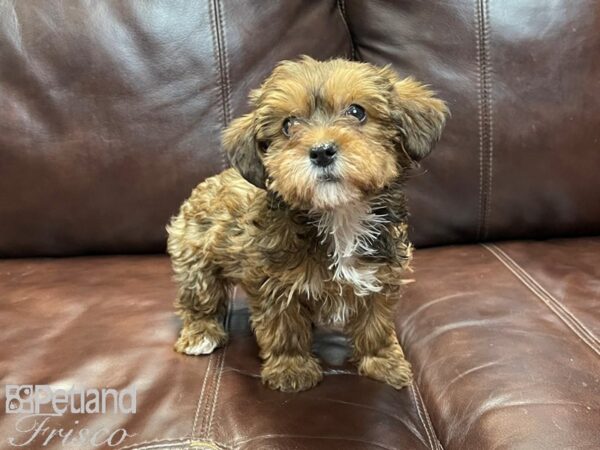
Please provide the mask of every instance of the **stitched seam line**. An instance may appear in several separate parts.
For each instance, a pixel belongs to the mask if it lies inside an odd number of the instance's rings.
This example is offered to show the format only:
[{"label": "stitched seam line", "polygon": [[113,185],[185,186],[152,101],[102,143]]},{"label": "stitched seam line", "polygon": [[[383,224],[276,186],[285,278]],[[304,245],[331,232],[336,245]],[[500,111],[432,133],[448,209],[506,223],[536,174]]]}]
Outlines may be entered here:
[{"label": "stitched seam line", "polygon": [[482,82],[482,59],[481,54],[482,40],[480,36],[480,25],[481,19],[480,0],[475,0],[475,26],[476,48],[476,60],[478,73],[477,84],[478,118],[479,156],[479,193],[478,216],[479,217],[477,233],[477,239],[480,239],[481,234],[483,195],[483,131]]},{"label": "stitched seam line", "polygon": [[442,445],[438,438],[434,428],[429,414],[421,394],[415,382],[415,391],[420,403],[422,407],[423,412],[428,428],[430,429],[435,446],[436,449],[443,449]]},{"label": "stitched seam line", "polygon": [[190,438],[186,436],[177,438],[160,439],[148,440],[139,442],[121,447],[117,450],[134,450],[140,449],[140,446],[145,446],[141,448],[146,448],[153,445],[164,445],[185,444],[190,442]]},{"label": "stitched seam line", "polygon": [[584,340],[589,340],[596,351],[600,354],[600,340],[565,306],[533,278],[530,274],[502,249],[495,245],[485,246],[490,251],[494,250],[499,254],[495,256],[502,258],[517,271],[522,275],[523,279],[519,277],[536,295],[546,302],[550,303],[549,307],[554,307],[557,311],[554,312],[558,315],[564,315],[562,319],[571,321],[573,326],[579,330],[586,338],[580,337]]},{"label": "stitched seam line", "polygon": [[184,441],[180,441],[169,443],[163,443],[154,445],[150,445],[138,447],[131,447],[131,450],[159,450],[177,448],[181,448],[182,445],[184,445],[186,449],[190,449],[189,445],[191,441],[188,440]]},{"label": "stitched seam line", "polygon": [[226,444],[210,440],[199,440],[191,438],[188,436],[184,436],[176,438],[147,440],[121,447],[117,450],[139,450],[162,449],[170,449],[179,446],[184,445],[188,448],[200,449],[205,448],[211,449],[218,448],[222,448],[229,449],[230,447]]},{"label": "stitched seam line", "polygon": [[482,17],[484,25],[485,69],[486,89],[487,93],[486,98],[487,136],[487,146],[488,150],[485,161],[487,178],[485,178],[486,184],[486,190],[485,205],[483,221],[483,238],[487,239],[489,230],[489,220],[492,208],[493,155],[493,107],[492,84],[492,68],[490,52],[490,30],[489,7],[489,0],[482,1],[483,11]]},{"label": "stitched seam line", "polygon": [[220,383],[223,366],[225,348],[218,357],[217,364],[218,369],[215,374],[213,385],[214,387],[212,391],[213,393],[211,401],[207,403],[207,407],[205,412],[206,424],[206,431],[202,437],[209,438],[212,426],[212,422],[216,405],[216,400],[218,396],[218,390],[220,386]]},{"label": "stitched seam line", "polygon": [[[212,423],[212,417],[216,403],[215,402],[215,398],[220,383],[221,373],[223,368],[224,358],[224,354],[227,347],[225,347],[218,355],[215,362],[215,366],[219,370],[214,371],[209,384],[208,392],[203,410],[200,429],[196,435],[208,440],[208,437]],[[230,302],[225,319],[225,324],[229,324],[229,317],[231,301]]]},{"label": "stitched seam line", "polygon": [[[213,419],[218,400],[220,390],[220,386],[227,349],[228,346],[226,345],[222,352],[217,381],[215,392],[213,399],[212,407],[208,424],[207,437],[211,435]],[[232,313],[233,305],[233,300],[236,296],[237,286],[233,290],[232,298],[229,302],[226,316],[225,321],[225,329],[227,333],[229,333],[230,323],[230,318]]]},{"label": "stitched seam line", "polygon": [[[209,380],[206,399],[203,406],[202,410],[202,414],[199,429],[196,435],[202,438],[206,438],[206,421],[208,417],[210,407],[214,393],[215,381],[218,376],[217,370],[213,371]],[[220,364],[220,358],[221,354],[220,352],[215,360],[215,367],[218,368]]]},{"label": "stitched seam line", "polygon": [[346,4],[345,0],[337,0],[337,5],[339,11],[350,41],[351,53],[351,60],[357,60],[357,53],[355,44],[352,33],[350,30],[349,23],[347,17],[346,8]]},{"label": "stitched seam line", "polygon": [[217,16],[219,20],[219,26],[220,24],[219,32],[223,66],[223,73],[225,82],[224,87],[225,87],[224,98],[225,119],[226,119],[225,125],[228,125],[232,118],[231,107],[231,95],[230,74],[229,59],[227,49],[227,45],[225,37],[225,18],[222,9],[222,5],[220,0],[216,1],[217,8]]},{"label": "stitched seam line", "polygon": [[415,405],[417,412],[419,418],[424,430],[427,437],[428,443],[430,449],[433,449],[433,445],[432,443],[430,434],[428,429],[426,425],[421,412],[419,403],[416,397],[416,395],[414,387],[414,381],[412,386],[411,384],[411,390],[413,401]]},{"label": "stitched seam line", "polygon": [[491,253],[510,271],[537,297],[582,341],[596,353],[600,356],[600,344],[598,338],[586,327],[563,305],[551,294],[544,288],[523,268],[513,259],[496,245],[491,245],[481,244]]},{"label": "stitched seam line", "polygon": [[476,0],[475,14],[476,18],[476,58],[479,75],[477,84],[478,88],[479,155],[479,178],[480,190],[478,236],[478,240],[485,240],[488,235],[488,223],[491,210],[492,181],[493,131],[491,84],[491,69],[489,31],[489,11],[488,0]]},{"label": "stitched seam line", "polygon": [[[416,407],[418,416],[425,431],[430,449],[435,450],[441,446],[431,423],[429,420],[429,416],[427,412],[417,387],[416,382],[413,381],[410,388],[415,406]],[[435,445],[437,441],[439,447]]]},{"label": "stitched seam line", "polygon": [[[219,90],[220,96],[219,108],[222,116],[222,124],[225,128],[230,121],[231,116],[229,107],[230,103],[229,65],[227,60],[227,56],[224,35],[224,19],[221,10],[221,4],[219,0],[212,0],[209,4],[209,13],[213,38],[213,51],[218,67],[218,74],[217,85]],[[225,170],[229,165],[223,151],[221,156],[222,162],[222,169]]]},{"label": "stitched seam line", "polygon": [[[209,396],[207,395],[202,414],[202,427],[201,429],[202,433],[198,433],[199,436],[207,439],[210,431],[209,427],[212,423],[212,414],[214,413],[216,392],[218,387],[221,376],[221,372],[223,369],[223,354],[226,350],[224,349],[218,353],[215,363],[215,368],[218,368],[213,372],[214,374],[210,380]],[[227,311],[229,314],[229,309]]]},{"label": "stitched seam line", "polygon": [[489,221],[492,213],[493,177],[494,138],[493,101],[493,94],[492,90],[493,78],[493,69],[490,52],[490,29],[489,6],[489,1],[485,0],[485,16],[486,29],[485,38],[487,54],[486,53],[487,65],[487,69],[486,73],[487,77],[488,91],[487,102],[489,131],[488,140],[489,148],[487,158],[487,197],[484,221],[484,238],[488,238],[489,228]]},{"label": "stitched seam line", "polygon": [[199,414],[200,409],[204,396],[206,382],[209,377],[211,367],[214,353],[212,353],[209,357],[206,371],[202,385],[201,392],[199,397],[195,414],[193,424],[191,436],[194,437],[196,436],[196,430]]},{"label": "stitched seam line", "polygon": [[[390,447],[385,444],[370,440],[361,439],[344,436],[318,436],[302,434],[281,433],[277,434],[272,433],[270,434],[263,434],[250,437],[237,441],[230,447],[236,449],[247,448],[248,443],[259,440],[274,440],[286,438],[297,438],[305,440],[312,440],[323,441],[340,440],[360,444],[368,444],[370,449],[375,447],[387,450],[398,450],[398,447]],[[254,448],[282,448],[286,450],[291,447],[285,447],[279,446],[277,447],[271,446],[269,447],[251,447]],[[335,450],[340,449],[340,447],[336,447]],[[242,448],[241,445],[247,445]],[[364,446],[360,448],[365,448]]]}]

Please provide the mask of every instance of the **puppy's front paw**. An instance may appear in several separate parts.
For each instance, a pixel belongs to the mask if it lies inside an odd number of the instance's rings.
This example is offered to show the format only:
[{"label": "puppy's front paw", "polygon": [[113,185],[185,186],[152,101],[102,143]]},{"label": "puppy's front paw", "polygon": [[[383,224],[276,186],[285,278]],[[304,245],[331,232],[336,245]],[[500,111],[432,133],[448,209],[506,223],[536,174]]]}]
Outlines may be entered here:
[{"label": "puppy's front paw", "polygon": [[284,392],[297,392],[309,389],[313,387],[320,382],[323,376],[321,368],[316,358],[309,356],[280,356],[269,358],[264,365],[261,374],[262,380],[265,385],[272,389]]},{"label": "puppy's front paw", "polygon": [[176,343],[176,349],[181,352],[190,355],[194,355],[209,354],[213,352],[219,345],[217,341],[212,338],[208,336],[200,336],[191,341],[186,341],[185,343],[181,343],[181,337]]},{"label": "puppy's front paw", "polygon": [[399,352],[394,349],[386,350],[374,356],[365,356],[359,361],[358,368],[359,374],[384,382],[397,389],[401,389],[411,384],[413,377],[410,363],[404,357],[401,351],[398,347]]},{"label": "puppy's front paw", "polygon": [[179,337],[175,344],[174,348],[178,352],[191,355],[211,354],[216,348],[225,344],[227,340],[227,335],[220,323],[212,320],[208,320],[193,323],[183,327]]}]

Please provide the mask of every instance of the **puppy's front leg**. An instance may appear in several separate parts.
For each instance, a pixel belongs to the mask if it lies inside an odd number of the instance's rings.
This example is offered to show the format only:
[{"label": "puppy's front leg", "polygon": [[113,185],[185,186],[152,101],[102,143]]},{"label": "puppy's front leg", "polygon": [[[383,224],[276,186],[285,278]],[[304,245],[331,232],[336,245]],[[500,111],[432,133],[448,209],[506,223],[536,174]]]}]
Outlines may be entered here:
[{"label": "puppy's front leg", "polygon": [[412,372],[410,363],[405,359],[403,351],[398,342],[392,317],[391,305],[389,299],[382,295],[375,295],[364,302],[358,313],[354,315],[347,325],[347,330],[351,338],[353,346],[353,358],[358,366],[359,374],[387,383],[398,390],[412,383]]},{"label": "puppy's front leg", "polygon": [[286,306],[282,308],[278,305],[269,307],[265,305],[253,313],[252,320],[260,351],[260,355],[263,360],[261,375],[263,383],[272,389],[280,390],[284,392],[298,392],[314,387],[322,378],[322,371],[318,361],[311,353],[312,333],[310,316],[307,310],[294,299]]}]

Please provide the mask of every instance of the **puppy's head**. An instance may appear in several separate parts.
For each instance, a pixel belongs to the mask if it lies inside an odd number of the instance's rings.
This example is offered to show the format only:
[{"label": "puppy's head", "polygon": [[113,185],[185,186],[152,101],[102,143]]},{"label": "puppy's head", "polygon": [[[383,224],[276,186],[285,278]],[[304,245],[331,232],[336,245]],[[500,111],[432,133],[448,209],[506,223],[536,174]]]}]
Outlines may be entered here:
[{"label": "puppy's head", "polygon": [[233,121],[223,134],[223,145],[233,166],[253,185],[276,192],[293,207],[317,210],[330,210],[363,200],[375,195],[399,177],[412,163],[426,157],[439,137],[448,111],[444,102],[434,97],[431,91],[411,78],[401,79],[389,67],[379,68],[369,64],[339,59],[321,62],[303,56],[301,60],[281,62],[261,87],[250,94],[252,112]]}]

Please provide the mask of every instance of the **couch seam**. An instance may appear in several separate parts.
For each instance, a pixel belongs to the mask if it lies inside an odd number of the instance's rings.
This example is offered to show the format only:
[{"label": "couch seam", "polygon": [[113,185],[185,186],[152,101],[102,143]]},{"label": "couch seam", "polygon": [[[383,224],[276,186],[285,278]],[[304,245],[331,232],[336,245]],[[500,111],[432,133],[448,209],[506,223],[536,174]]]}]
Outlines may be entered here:
[{"label": "couch seam", "polygon": [[141,448],[146,448],[150,445],[159,445],[182,444],[186,444],[190,442],[192,438],[185,436],[177,438],[154,439],[142,441],[124,446],[118,448],[118,450],[138,450]]},{"label": "couch seam", "polygon": [[[229,85],[228,66],[224,35],[224,20],[222,17],[220,0],[211,0],[209,3],[209,13],[211,29],[213,40],[213,51],[216,61],[218,70],[217,85],[219,93],[219,102],[218,106],[222,116],[222,127],[225,128],[228,124],[230,120],[229,103]],[[224,152],[221,151],[221,163],[223,171],[228,168],[228,163]]]},{"label": "couch seam", "polygon": [[[221,357],[216,387],[215,392],[213,399],[212,407],[207,429],[206,436],[208,439],[211,436],[213,419],[215,411],[218,401],[220,391],[220,387],[226,355],[228,344],[223,349]],[[230,320],[233,307],[233,298],[235,298],[237,290],[237,285],[233,291],[232,295],[227,307],[227,311],[225,319],[225,330],[229,335],[230,329]]]},{"label": "couch seam", "polygon": [[388,450],[397,450],[398,447],[391,448],[386,444],[381,443],[371,440],[368,441],[363,439],[352,438],[345,436],[320,436],[285,433],[276,434],[271,433],[269,434],[256,435],[254,436],[245,438],[234,442],[229,448],[234,448],[239,449],[241,444],[244,444],[261,439],[276,439],[289,438],[317,440],[325,441],[334,440],[341,440],[351,442],[371,444],[369,448],[376,447]]},{"label": "couch seam", "polygon": [[202,439],[200,440],[192,438],[188,436],[181,436],[183,437],[176,438],[158,439],[142,441],[137,443],[121,447],[117,450],[148,450],[152,449],[156,450],[161,449],[168,449],[178,445],[185,445],[187,449],[201,449],[203,448],[220,449],[218,448],[229,449],[233,448],[226,444],[208,439]]},{"label": "couch seam", "polygon": [[[214,412],[216,391],[218,387],[224,359],[224,354],[227,347],[226,345],[219,353],[215,361],[215,369],[212,373],[209,383],[205,400],[202,410],[203,411],[198,432],[194,432],[193,437],[197,436],[204,439],[208,439],[210,429],[208,428],[211,424],[212,414]],[[229,323],[229,316],[231,309],[232,300],[229,302],[225,319],[225,324]],[[211,357],[215,354],[212,352]],[[197,408],[200,408],[200,403]],[[197,409],[197,415],[199,410]]]},{"label": "couch seam", "polygon": [[598,338],[565,306],[549,292],[530,274],[512,258],[495,244],[480,244],[485,248],[494,256],[539,299],[585,344],[593,351],[600,356],[600,346]]},{"label": "couch seam", "polygon": [[192,429],[191,436],[193,437],[195,436],[195,432],[197,425],[199,414],[200,409],[204,395],[206,384],[207,379],[209,378],[210,371],[212,364],[214,352],[209,357],[206,371],[202,385],[200,395],[198,400],[195,414]]},{"label": "couch seam", "polygon": [[218,359],[216,363],[216,369],[215,374],[213,378],[212,389],[212,395],[210,399],[211,400],[207,399],[204,416],[205,420],[203,420],[204,427],[202,438],[207,438],[209,437],[212,425],[212,420],[216,404],[217,391],[220,385],[220,380],[222,371],[223,359],[224,361],[223,354],[225,350],[224,348],[220,353]]},{"label": "couch seam", "polygon": [[428,444],[430,449],[434,449],[433,444],[428,428],[425,423],[425,421],[422,415],[419,403],[416,396],[416,391],[414,387],[414,380],[412,385],[410,389],[412,394],[413,401],[415,405],[419,419],[427,437]]},{"label": "couch seam", "polygon": [[417,413],[426,433],[429,445],[432,450],[443,449],[443,447],[437,436],[437,434],[430,419],[430,417],[417,385],[414,380],[410,387],[417,412]]},{"label": "couch seam", "polygon": [[338,10],[341,16],[342,21],[344,25],[350,42],[351,56],[351,60],[357,60],[357,53],[355,43],[349,24],[347,16],[346,7],[346,0],[336,0]]},{"label": "couch seam", "polygon": [[225,16],[223,12],[221,0],[217,0],[219,24],[220,24],[220,33],[221,39],[220,39],[222,50],[224,67],[223,65],[223,71],[225,82],[225,93],[224,104],[226,108],[226,121],[225,125],[229,124],[232,118],[231,107],[231,93],[230,74],[229,57],[227,49],[227,42],[225,36],[225,31],[226,27],[225,20]]},{"label": "couch seam", "polygon": [[444,449],[438,437],[430,417],[430,415],[427,409],[421,393],[417,385],[415,383],[415,390],[418,398],[422,406],[422,408],[426,421],[431,432],[436,449]]},{"label": "couch seam", "polygon": [[[207,425],[206,423],[209,412],[209,408],[211,404],[214,395],[214,391],[215,381],[218,375],[216,370],[214,370],[211,375],[208,387],[208,394],[206,397],[205,404],[203,405],[199,431],[196,434],[196,436],[202,437],[206,436],[205,430]],[[222,352],[221,351],[215,360],[215,369],[219,367],[220,363],[220,357]]]},{"label": "couch seam", "polygon": [[479,220],[477,234],[478,240],[485,240],[488,235],[488,223],[491,212],[491,205],[493,166],[493,110],[491,90],[492,89],[490,48],[489,5],[488,0],[475,0],[475,15],[476,25],[475,29],[476,39],[476,58],[478,69],[478,116],[479,148]]}]

